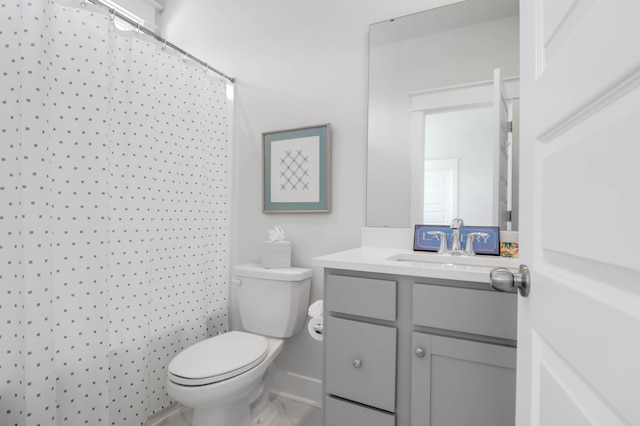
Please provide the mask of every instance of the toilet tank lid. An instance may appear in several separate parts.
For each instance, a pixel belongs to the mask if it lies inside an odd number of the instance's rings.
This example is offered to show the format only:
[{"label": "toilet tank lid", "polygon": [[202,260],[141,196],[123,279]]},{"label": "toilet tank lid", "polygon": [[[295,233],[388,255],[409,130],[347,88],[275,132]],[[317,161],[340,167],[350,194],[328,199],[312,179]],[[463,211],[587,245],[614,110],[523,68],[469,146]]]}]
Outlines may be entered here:
[{"label": "toilet tank lid", "polygon": [[243,277],[274,280],[287,281],[300,281],[312,277],[312,270],[307,268],[289,267],[291,268],[265,268],[261,265],[252,263],[250,264],[246,264],[236,265],[234,269],[234,274],[238,277]]}]

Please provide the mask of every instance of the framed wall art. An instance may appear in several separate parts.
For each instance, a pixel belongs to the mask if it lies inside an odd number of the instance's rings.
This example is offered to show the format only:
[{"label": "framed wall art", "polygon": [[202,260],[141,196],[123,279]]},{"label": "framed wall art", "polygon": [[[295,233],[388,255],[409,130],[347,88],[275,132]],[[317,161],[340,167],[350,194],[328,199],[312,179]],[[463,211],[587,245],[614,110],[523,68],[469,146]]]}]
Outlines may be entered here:
[{"label": "framed wall art", "polygon": [[331,211],[331,178],[330,174],[331,140],[330,124],[263,133],[263,213],[327,213]]}]

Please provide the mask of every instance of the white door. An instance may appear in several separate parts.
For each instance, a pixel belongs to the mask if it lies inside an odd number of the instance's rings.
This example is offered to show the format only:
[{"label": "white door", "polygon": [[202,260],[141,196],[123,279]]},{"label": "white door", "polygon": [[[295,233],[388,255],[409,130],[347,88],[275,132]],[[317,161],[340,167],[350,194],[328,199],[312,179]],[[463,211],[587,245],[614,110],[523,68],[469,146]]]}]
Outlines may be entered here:
[{"label": "white door", "polygon": [[457,182],[458,170],[458,163],[457,159],[443,159],[441,160],[425,160],[424,165],[424,193],[423,220],[421,223],[437,225],[444,225],[449,226],[454,218],[458,217],[457,210],[458,186]]},{"label": "white door", "polygon": [[640,0],[524,0],[520,3],[521,21],[521,234],[521,260],[531,268],[531,292],[528,298],[519,297],[517,425],[640,425]]}]

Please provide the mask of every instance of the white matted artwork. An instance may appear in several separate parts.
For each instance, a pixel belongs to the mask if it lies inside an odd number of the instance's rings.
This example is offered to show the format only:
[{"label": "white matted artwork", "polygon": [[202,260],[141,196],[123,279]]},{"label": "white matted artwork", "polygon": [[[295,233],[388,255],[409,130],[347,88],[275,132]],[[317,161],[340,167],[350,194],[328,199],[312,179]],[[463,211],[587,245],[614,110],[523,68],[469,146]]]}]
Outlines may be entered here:
[{"label": "white matted artwork", "polygon": [[323,125],[282,131],[263,133],[263,213],[318,212],[330,212],[330,124]]},{"label": "white matted artwork", "polygon": [[319,135],[299,138],[274,141],[271,145],[271,201],[283,203],[292,202],[318,202],[320,197],[319,149],[320,141]]}]

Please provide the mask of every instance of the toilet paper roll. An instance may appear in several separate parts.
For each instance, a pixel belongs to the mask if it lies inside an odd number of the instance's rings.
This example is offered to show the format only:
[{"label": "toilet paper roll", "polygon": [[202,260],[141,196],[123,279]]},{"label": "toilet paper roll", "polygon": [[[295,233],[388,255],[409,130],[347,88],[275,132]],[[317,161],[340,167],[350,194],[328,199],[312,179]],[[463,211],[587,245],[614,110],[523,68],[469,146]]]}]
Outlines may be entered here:
[{"label": "toilet paper roll", "polygon": [[323,300],[322,299],[316,301],[309,306],[308,311],[308,316],[313,317],[322,317],[323,313]]},{"label": "toilet paper roll", "polygon": [[323,319],[320,317],[314,317],[309,320],[308,325],[308,331],[312,338],[318,341],[322,341],[323,339],[322,329],[323,325]]}]

